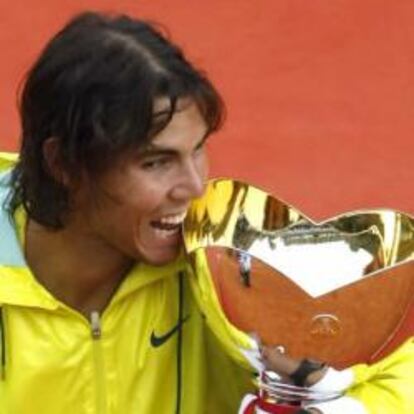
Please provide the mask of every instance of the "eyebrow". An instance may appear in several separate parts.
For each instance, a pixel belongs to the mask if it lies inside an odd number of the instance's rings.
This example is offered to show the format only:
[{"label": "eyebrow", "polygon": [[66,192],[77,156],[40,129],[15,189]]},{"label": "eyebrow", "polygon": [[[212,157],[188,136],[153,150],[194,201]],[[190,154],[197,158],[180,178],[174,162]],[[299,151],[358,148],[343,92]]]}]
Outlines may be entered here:
[{"label": "eyebrow", "polygon": [[[175,149],[169,148],[170,147],[165,147],[155,144],[151,142],[140,150],[139,155],[139,157],[143,157],[159,155],[175,155],[179,152]],[[202,146],[209,137],[210,134],[207,132],[194,147],[193,149],[196,149]]]}]

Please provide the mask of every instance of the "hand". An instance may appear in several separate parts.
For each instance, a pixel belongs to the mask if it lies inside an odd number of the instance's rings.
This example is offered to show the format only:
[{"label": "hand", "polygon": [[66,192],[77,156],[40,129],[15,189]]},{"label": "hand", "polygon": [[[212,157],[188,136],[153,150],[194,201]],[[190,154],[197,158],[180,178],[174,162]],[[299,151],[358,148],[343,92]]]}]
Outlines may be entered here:
[{"label": "hand", "polygon": [[[291,376],[298,368],[301,362],[301,361],[290,357],[285,354],[277,347],[261,346],[261,353],[263,362],[266,368],[275,372],[280,375],[285,382],[291,383]],[[324,367],[310,373],[306,379],[305,384],[306,386],[310,386],[321,380],[325,374],[327,369],[324,365]]]},{"label": "hand", "polygon": [[261,353],[263,362],[266,368],[275,372],[288,382],[290,382],[289,377],[292,373],[296,371],[299,366],[300,361],[294,359],[289,357],[281,351],[279,347],[261,346]]}]

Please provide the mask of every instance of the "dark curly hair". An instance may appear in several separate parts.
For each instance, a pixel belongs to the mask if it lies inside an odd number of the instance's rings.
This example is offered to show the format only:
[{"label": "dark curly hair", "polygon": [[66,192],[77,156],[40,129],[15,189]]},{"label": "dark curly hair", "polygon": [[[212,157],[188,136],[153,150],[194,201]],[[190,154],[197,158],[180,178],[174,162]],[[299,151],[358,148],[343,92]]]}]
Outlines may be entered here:
[{"label": "dark curly hair", "polygon": [[[190,98],[197,104],[210,132],[217,130],[222,123],[224,110],[222,99],[207,77],[188,62],[179,48],[168,40],[154,24],[122,15],[108,15],[92,12],[77,15],[49,42],[29,72],[21,93],[20,106],[22,125],[22,140],[19,160],[12,173],[12,192],[9,205],[11,212],[19,205],[23,205],[29,217],[47,227],[58,229],[64,226],[64,218],[69,210],[69,189],[53,177],[44,158],[44,142],[53,136],[58,142],[58,159],[66,174],[75,179],[85,172],[93,179],[110,167],[116,157],[145,144],[158,132],[167,126],[177,108],[177,99]],[[153,116],[154,101],[160,97],[169,99],[170,105],[165,116]]]}]

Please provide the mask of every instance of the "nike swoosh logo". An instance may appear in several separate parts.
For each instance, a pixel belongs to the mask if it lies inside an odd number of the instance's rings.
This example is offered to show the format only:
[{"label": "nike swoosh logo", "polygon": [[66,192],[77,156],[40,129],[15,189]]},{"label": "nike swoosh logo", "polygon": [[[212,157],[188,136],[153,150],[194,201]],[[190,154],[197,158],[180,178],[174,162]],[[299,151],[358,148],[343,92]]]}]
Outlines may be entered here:
[{"label": "nike swoosh logo", "polygon": [[170,339],[182,326],[188,320],[190,315],[187,315],[186,317],[179,321],[178,322],[173,328],[163,335],[159,336],[154,333],[154,330],[152,333],[150,338],[150,342],[153,347],[156,348],[162,345]]}]

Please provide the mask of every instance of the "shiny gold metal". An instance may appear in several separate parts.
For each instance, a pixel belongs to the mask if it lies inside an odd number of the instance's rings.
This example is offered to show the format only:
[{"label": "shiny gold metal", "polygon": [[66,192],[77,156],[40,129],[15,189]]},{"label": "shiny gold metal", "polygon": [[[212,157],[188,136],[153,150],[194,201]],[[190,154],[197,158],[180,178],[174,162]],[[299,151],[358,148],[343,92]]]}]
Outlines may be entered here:
[{"label": "shiny gold metal", "polygon": [[[225,179],[210,181],[204,196],[193,203],[184,222],[184,239],[186,250],[190,255],[201,248],[206,251],[212,277],[220,303],[230,322],[245,332],[258,332],[267,343],[284,346],[290,354],[301,357],[307,356],[326,360],[339,366],[372,358],[392,339],[414,296],[414,218],[400,212],[384,209],[354,211],[317,223],[293,207],[246,183]],[[250,280],[240,283],[241,268],[239,251],[252,257]]]}]

